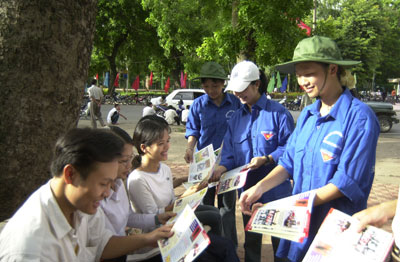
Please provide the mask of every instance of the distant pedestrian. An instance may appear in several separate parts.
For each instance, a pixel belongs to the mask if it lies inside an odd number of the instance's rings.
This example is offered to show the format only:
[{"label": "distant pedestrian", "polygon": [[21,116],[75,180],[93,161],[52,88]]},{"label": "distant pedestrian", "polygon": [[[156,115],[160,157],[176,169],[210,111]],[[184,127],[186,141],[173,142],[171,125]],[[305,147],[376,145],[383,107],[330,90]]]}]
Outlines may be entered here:
[{"label": "distant pedestrian", "polygon": [[180,118],[178,114],[173,106],[168,106],[166,111],[165,112],[165,119],[169,125],[172,125],[176,123],[178,125],[180,125]]},{"label": "distant pedestrian", "polygon": [[110,124],[116,125],[118,124],[119,116],[122,116],[126,121],[127,119],[127,117],[126,117],[121,113],[120,112],[121,109],[119,104],[115,104],[114,107],[109,112],[107,116],[107,123]]},{"label": "distant pedestrian", "polygon": [[153,106],[152,102],[147,102],[146,106],[143,110],[142,117],[149,115],[155,115],[156,113],[156,112]]},{"label": "distant pedestrian", "polygon": [[181,120],[184,125],[186,125],[187,119],[188,121],[188,117],[190,110],[189,111],[190,107],[188,104],[186,107],[187,108],[183,110],[181,114]]},{"label": "distant pedestrian", "polygon": [[103,97],[104,97],[102,89],[100,87],[96,86],[97,80],[93,79],[91,83],[92,83],[92,85],[88,90],[89,95],[91,103],[90,104],[90,112],[92,128],[97,128],[96,120],[96,116],[99,121],[102,127],[105,126],[101,114],[101,105]]}]

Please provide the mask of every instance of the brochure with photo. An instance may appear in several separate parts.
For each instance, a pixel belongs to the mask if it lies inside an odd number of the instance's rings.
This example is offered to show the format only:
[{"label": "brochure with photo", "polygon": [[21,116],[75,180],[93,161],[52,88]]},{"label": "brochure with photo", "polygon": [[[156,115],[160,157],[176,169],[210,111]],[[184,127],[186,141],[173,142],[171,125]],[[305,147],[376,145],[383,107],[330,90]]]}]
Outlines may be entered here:
[{"label": "brochure with photo", "polygon": [[200,206],[200,204],[206,193],[208,189],[206,186],[205,188],[195,193],[190,195],[183,198],[179,198],[175,200],[173,208],[173,212],[178,214],[178,215],[183,211],[186,206],[187,205],[188,205],[194,210],[196,209],[199,204]]},{"label": "brochure with photo", "polygon": [[226,172],[222,175],[218,184],[217,189],[217,194],[221,194],[230,191],[243,187],[245,185],[248,171],[250,170],[245,167],[248,165],[244,165]]},{"label": "brochure with photo", "polygon": [[210,244],[210,240],[206,232],[199,221],[196,217],[192,208],[188,204],[178,217],[177,220],[172,229],[174,233],[170,238],[159,240],[158,245],[160,249],[162,258],[164,262],[191,262]]},{"label": "brochure with photo", "polygon": [[189,169],[188,183],[197,183],[202,181],[206,179],[211,171],[215,163],[216,159],[214,152],[213,145],[211,144],[201,150],[198,151],[193,153],[193,160],[190,164]]},{"label": "brochure with photo", "polygon": [[316,262],[321,261],[325,262],[342,261],[361,261],[365,262],[380,261],[385,261],[390,254],[394,239],[392,234],[381,229],[371,226],[367,226],[362,232],[358,233],[356,229],[360,221],[338,210],[332,208],[329,212],[319,230],[302,262]]},{"label": "brochure with photo", "polygon": [[267,203],[254,212],[246,226],[245,230],[258,233],[265,234],[302,243],[304,238],[308,237],[309,227],[313,203],[315,196],[315,190],[313,190]]}]

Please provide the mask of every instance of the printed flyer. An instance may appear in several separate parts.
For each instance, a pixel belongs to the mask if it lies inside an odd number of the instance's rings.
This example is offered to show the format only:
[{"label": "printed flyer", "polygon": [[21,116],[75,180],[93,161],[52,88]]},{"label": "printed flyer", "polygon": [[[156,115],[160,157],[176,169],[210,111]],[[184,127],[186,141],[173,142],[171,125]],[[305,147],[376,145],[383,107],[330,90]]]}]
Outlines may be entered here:
[{"label": "printed flyer", "polygon": [[177,220],[172,229],[174,233],[173,236],[167,239],[158,240],[158,245],[160,249],[162,258],[164,262],[191,262],[210,244],[210,240],[206,232],[199,221],[196,217],[192,208],[188,204],[183,211],[178,217]]},{"label": "printed flyer", "polygon": [[332,208],[325,219],[302,262],[317,262],[350,261],[348,260],[368,262],[377,261],[385,261],[390,254],[391,249],[394,240],[392,234],[381,229],[371,226],[367,226],[362,232],[358,233],[355,225],[359,224],[358,220],[338,210]]},{"label": "printed flyer", "polygon": [[315,196],[315,190],[313,190],[267,203],[254,212],[253,213],[245,229],[245,230],[258,233],[265,234],[297,242],[303,242],[304,238],[308,237],[309,227],[313,203]]},{"label": "printed flyer", "polygon": [[226,172],[222,175],[218,184],[217,189],[217,194],[221,194],[230,191],[240,188],[244,186],[246,181],[248,171],[250,171],[246,168],[247,164],[243,166],[239,167]]}]

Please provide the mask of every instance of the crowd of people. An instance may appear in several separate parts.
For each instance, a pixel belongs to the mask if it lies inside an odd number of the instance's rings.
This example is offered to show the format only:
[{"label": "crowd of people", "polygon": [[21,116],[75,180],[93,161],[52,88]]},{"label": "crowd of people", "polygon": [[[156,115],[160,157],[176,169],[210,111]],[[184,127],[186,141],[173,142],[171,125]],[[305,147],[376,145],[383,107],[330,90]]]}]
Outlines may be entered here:
[{"label": "crowd of people", "polygon": [[[393,257],[398,256],[400,241],[397,200],[366,208],[373,181],[379,125],[375,115],[369,107],[353,96],[348,87],[341,85],[341,77],[346,69],[361,62],[343,59],[335,42],[327,37],[315,36],[301,40],[298,44],[291,61],[275,66],[280,72],[295,74],[298,82],[315,102],[303,108],[295,127],[293,118],[286,108],[266,96],[266,76],[252,61],[241,61],[233,67],[226,87],[227,75],[222,66],[215,62],[207,62],[201,67],[199,79],[206,94],[195,100],[189,109],[180,104],[180,112],[167,106],[163,97],[147,104],[132,136],[119,127],[112,125],[107,129],[96,129],[96,115],[103,126],[99,111],[102,98],[94,83],[89,89],[93,128],[77,128],[69,131],[57,141],[50,167],[52,178],[29,197],[9,221],[0,235],[0,261],[162,261],[156,241],[172,236],[171,225],[161,225],[176,214],[171,211],[176,198],[174,188],[182,184],[187,178],[174,179],[170,168],[165,164],[170,146],[170,123],[185,123],[187,144],[183,157],[187,163],[193,162],[193,153],[211,144],[216,149],[222,147],[220,163],[214,170],[209,179],[191,188],[185,194],[193,193],[219,180],[223,173],[243,165],[250,169],[245,186],[241,189],[216,196],[212,186],[195,213],[202,224],[209,226],[210,245],[195,261],[239,261],[236,250],[238,245],[235,214],[237,193],[244,226],[248,222],[251,214],[262,204],[295,194],[315,190],[316,195],[311,216],[309,236],[301,243],[272,237],[274,261],[301,261],[331,207],[360,219],[359,231],[368,224],[380,226],[394,216],[393,229],[395,240]],[[262,235],[245,231],[245,262],[261,261]],[[119,110],[116,105],[109,117],[112,124],[118,121]],[[127,234],[126,227],[141,228],[141,234]],[[156,115],[159,109],[164,110],[165,119]],[[172,109],[175,114],[166,114]]]}]

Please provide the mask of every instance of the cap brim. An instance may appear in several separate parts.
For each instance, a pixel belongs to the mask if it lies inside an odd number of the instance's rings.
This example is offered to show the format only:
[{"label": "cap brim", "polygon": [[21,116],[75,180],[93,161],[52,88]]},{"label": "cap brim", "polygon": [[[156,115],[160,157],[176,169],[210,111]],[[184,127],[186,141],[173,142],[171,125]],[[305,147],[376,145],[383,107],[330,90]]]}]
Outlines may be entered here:
[{"label": "cap brim", "polygon": [[224,80],[228,80],[230,79],[226,77],[222,77],[213,75],[201,75],[197,77],[192,79],[193,80],[201,79],[203,78],[218,79]]},{"label": "cap brim", "polygon": [[291,74],[295,74],[295,64],[302,62],[318,62],[330,64],[335,64],[346,67],[353,66],[361,63],[361,61],[343,60],[337,60],[317,59],[299,59],[301,60],[292,61],[276,65],[275,64],[275,69],[280,72],[283,73]]},{"label": "cap brim", "polygon": [[251,82],[252,81],[245,81],[247,82],[241,81],[233,81],[235,82],[229,81],[227,87],[225,88],[225,92],[229,91],[238,92],[242,92],[248,87]]}]

